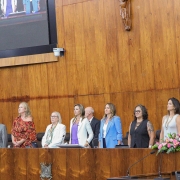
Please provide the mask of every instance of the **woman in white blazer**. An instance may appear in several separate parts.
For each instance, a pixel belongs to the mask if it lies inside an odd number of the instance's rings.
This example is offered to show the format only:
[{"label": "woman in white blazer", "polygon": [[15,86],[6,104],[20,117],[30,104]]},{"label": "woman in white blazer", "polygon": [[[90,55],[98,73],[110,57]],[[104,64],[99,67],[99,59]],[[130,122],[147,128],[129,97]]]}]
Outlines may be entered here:
[{"label": "woman in white blazer", "polygon": [[60,123],[62,122],[61,116],[59,112],[53,112],[51,115],[51,123],[53,123],[47,126],[45,134],[42,139],[42,147],[45,148],[57,148],[62,144],[64,143],[64,139],[66,134],[66,126]]},{"label": "woman in white blazer", "polygon": [[93,138],[93,132],[90,124],[87,118],[84,117],[85,113],[84,107],[80,104],[76,104],[74,107],[74,113],[75,117],[71,119],[70,124],[70,140],[69,144],[78,144],[82,146],[87,147],[89,146],[89,144]]}]

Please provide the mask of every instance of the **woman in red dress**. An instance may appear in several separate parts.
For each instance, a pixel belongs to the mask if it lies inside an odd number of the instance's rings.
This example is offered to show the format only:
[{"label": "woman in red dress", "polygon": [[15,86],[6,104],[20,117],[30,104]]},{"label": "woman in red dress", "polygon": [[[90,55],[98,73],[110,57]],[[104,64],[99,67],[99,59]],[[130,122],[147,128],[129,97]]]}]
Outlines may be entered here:
[{"label": "woman in red dress", "polygon": [[32,144],[32,142],[36,141],[36,134],[34,122],[33,123],[32,118],[29,106],[28,105],[26,102],[21,102],[18,109],[19,116],[13,121],[12,131],[11,129],[12,142],[14,147],[17,148],[33,147]]}]

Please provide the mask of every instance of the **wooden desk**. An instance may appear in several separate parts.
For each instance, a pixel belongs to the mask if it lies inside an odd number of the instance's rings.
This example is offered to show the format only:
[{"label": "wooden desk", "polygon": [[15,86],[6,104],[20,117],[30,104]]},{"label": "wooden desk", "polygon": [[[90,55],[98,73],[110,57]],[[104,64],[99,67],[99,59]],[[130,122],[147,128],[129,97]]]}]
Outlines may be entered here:
[{"label": "wooden desk", "polygon": [[[52,170],[53,180],[105,180],[110,177],[118,177],[125,176],[128,168],[131,165],[139,159],[151,152],[150,149],[97,149],[67,149],[61,148],[63,149],[0,149],[0,180],[39,180],[41,171],[40,167],[40,163],[52,163]],[[153,173],[158,173],[158,157],[156,154],[152,154],[141,162],[132,167],[130,171],[130,175],[144,174]],[[180,153],[176,153],[172,154],[163,154],[162,159],[162,172],[170,172],[180,170],[180,162],[177,160],[180,159]]]}]

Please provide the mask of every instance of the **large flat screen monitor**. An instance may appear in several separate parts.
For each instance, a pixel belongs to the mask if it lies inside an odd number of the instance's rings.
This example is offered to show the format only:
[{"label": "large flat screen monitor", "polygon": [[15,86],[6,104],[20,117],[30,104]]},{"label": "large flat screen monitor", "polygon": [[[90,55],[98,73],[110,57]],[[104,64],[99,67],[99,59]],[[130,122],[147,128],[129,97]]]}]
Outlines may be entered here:
[{"label": "large flat screen monitor", "polygon": [[55,48],[57,43],[56,19],[55,10],[55,0],[0,0],[1,5],[0,16],[0,58],[20,56],[26,55],[39,54],[53,52],[53,48]]}]

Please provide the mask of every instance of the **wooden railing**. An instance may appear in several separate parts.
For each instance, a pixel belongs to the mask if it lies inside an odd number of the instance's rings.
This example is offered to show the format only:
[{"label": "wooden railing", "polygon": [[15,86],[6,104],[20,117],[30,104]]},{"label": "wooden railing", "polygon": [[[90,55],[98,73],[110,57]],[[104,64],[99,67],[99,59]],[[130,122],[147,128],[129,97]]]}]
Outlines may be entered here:
[{"label": "wooden railing", "polygon": [[[52,164],[52,172],[53,180],[105,180],[110,177],[116,177],[125,176],[127,171],[128,167],[152,151],[149,149],[67,149],[63,148],[55,149],[14,149],[8,148],[6,149],[0,149],[0,180],[39,180],[41,173],[41,168],[40,163]],[[156,156],[156,154],[152,154],[134,166],[130,170],[130,175],[136,175],[140,174],[144,175],[149,174],[158,174],[159,156]],[[162,173],[167,173],[178,170],[180,169],[180,162],[177,160],[180,159],[180,153],[168,154],[170,155],[164,154],[162,156],[162,165],[161,169]]]}]

